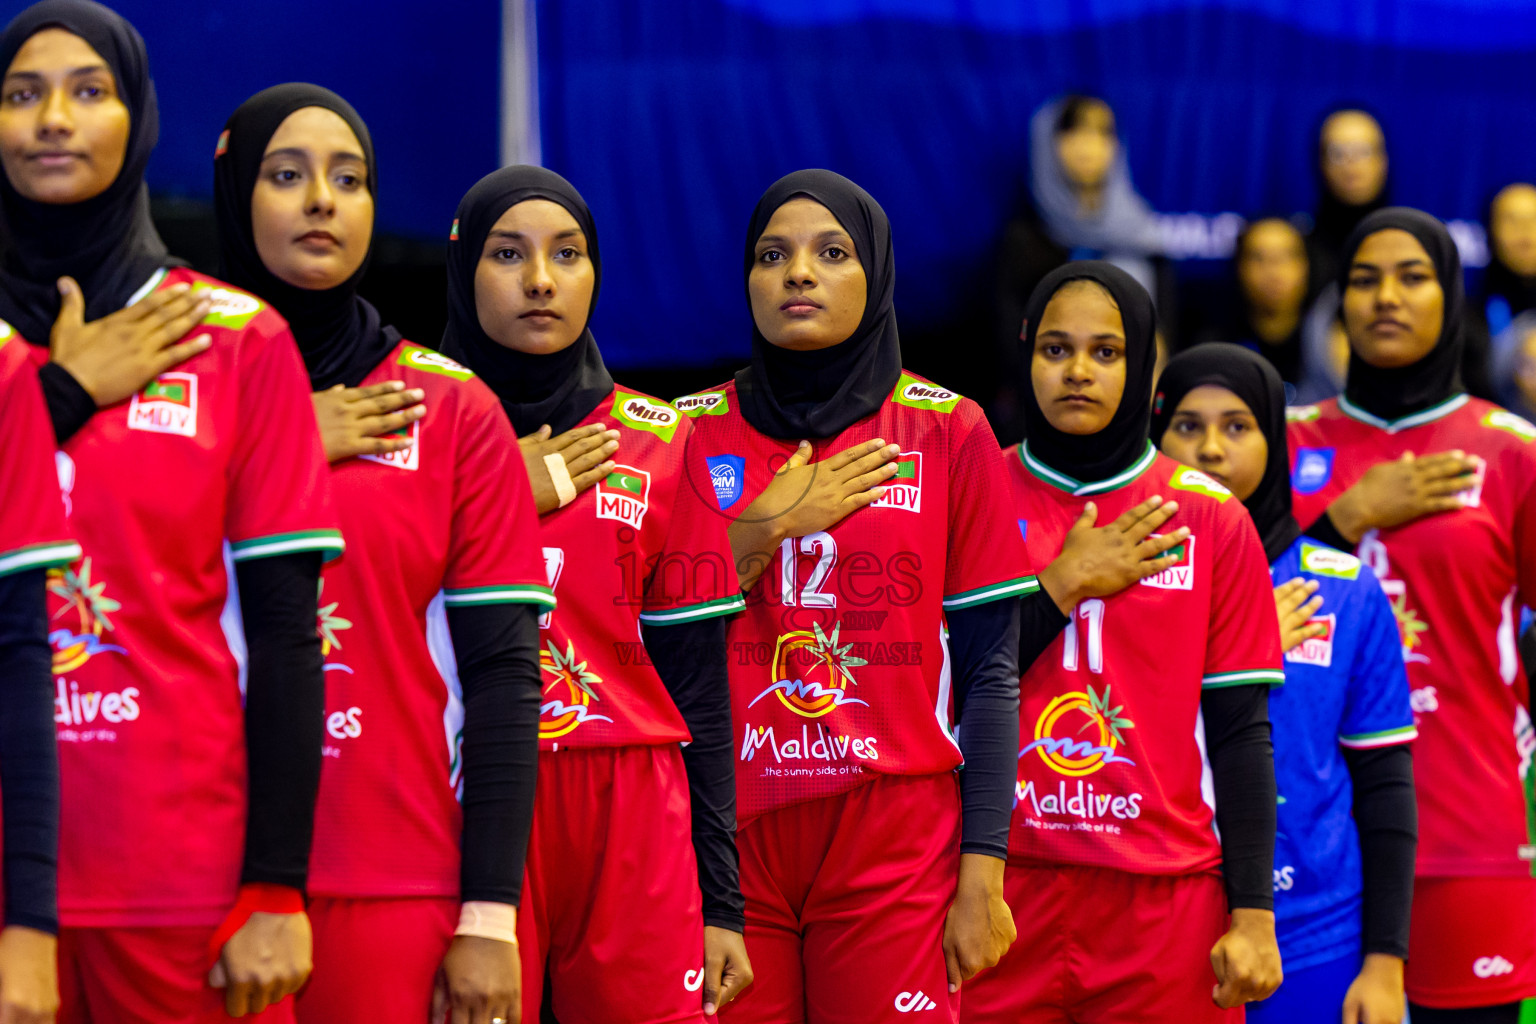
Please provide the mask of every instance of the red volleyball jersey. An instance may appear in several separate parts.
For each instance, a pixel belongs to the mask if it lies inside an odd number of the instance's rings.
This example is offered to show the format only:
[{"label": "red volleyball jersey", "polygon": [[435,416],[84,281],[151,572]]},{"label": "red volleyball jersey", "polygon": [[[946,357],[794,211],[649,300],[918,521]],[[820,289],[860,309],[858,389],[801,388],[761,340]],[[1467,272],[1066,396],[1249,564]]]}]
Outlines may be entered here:
[{"label": "red volleyball jersey", "polygon": [[1392,604],[1397,620],[1419,734],[1414,753],[1420,821],[1417,872],[1429,876],[1518,875],[1527,873],[1536,854],[1528,837],[1522,784],[1535,743],[1527,710],[1528,686],[1516,645],[1521,606],[1536,603],[1536,427],[1510,412],[1478,399],[1462,395],[1390,424],[1339,398],[1288,411],[1293,490],[1297,520],[1308,525],[1373,465],[1412,451],[1420,456],[1459,448],[1478,461],[1475,483],[1464,495],[1465,509],[1429,516],[1391,529],[1367,531],[1356,552],[1375,573]]},{"label": "red volleyball jersey", "polygon": [[[846,791],[877,774],[932,775],[957,768],[962,759],[953,737],[950,667],[944,632],[944,610],[1019,597],[1038,588],[1013,522],[996,442],[981,410],[972,402],[905,371],[882,407],[832,438],[814,443],[816,461],[877,437],[900,446],[896,476],[887,482],[885,496],[824,531],[786,540],[748,596],[746,612],[731,623],[729,638],[733,719],[739,739],[737,782],[739,814],[742,820],[785,806]],[[694,421],[711,479],[714,510],[728,523],[742,514],[797,447],[795,440],[774,440],[759,433],[742,417],[734,383],[676,402]]]},{"label": "red volleyball jersey", "polygon": [[0,494],[7,497],[0,501],[0,576],[31,570],[57,568],[76,561],[82,552],[66,528],[54,455],[54,434],[27,346],[11,326],[0,320]]},{"label": "red volleyball jersey", "polygon": [[1214,869],[1221,861],[1221,848],[1213,827],[1214,798],[1200,706],[1202,691],[1215,687],[1283,683],[1279,635],[1268,565],[1255,527],[1243,504],[1212,478],[1157,453],[1151,445],[1131,468],[1103,482],[1084,484],[1042,465],[1021,444],[1007,458],[1018,520],[1032,563],[1045,565],[1058,554],[1069,528],[1092,499],[1100,527],[1156,494],[1179,502],[1179,509],[1162,530],[1191,529],[1173,566],[1110,597],[1081,600],[1062,634],[1025,671],[1021,682],[1020,755],[1009,856],[1019,862],[1092,865],[1145,874],[1182,875]]},{"label": "red volleyball jersey", "polygon": [[327,681],[324,754],[309,883],[311,893],[343,897],[458,896],[461,817],[458,801],[463,706],[444,608],[495,603],[529,603],[552,609],[555,601],[545,583],[536,512],[518,444],[497,397],[465,367],[427,348],[403,340],[361,383],[365,386],[395,379],[424,392],[425,417],[401,431],[416,442],[404,451],[346,459],[332,466],[332,484],[348,551],[323,571],[318,622]]},{"label": "red volleyball jersey", "polygon": [[667,689],[645,655],[640,626],[680,623],[736,613],[744,607],[722,517],[714,509],[713,489],[690,422],[665,402],[620,386],[581,423],[603,422],[621,433],[613,472],[565,506],[541,518],[547,581],[563,599],[559,608],[541,620],[541,665],[544,684],[540,722],[541,749],[659,745],[691,739]]},{"label": "red volleyball jersey", "polygon": [[[204,275],[178,267],[156,275],[142,293],[182,283],[213,292],[214,308],[192,333],[211,335],[212,347],[160,376],[131,398],[100,410],[64,447],[58,461],[70,527],[85,552],[75,564],[50,574],[50,621],[61,776],[60,915],[63,926],[143,927],[218,924],[234,901],[242,860],[247,799],[242,693],[244,641],[229,562],[313,549],[333,556],[343,549],[304,368],[285,321],[264,302]],[[34,363],[47,361],[47,349],[32,346]]]}]

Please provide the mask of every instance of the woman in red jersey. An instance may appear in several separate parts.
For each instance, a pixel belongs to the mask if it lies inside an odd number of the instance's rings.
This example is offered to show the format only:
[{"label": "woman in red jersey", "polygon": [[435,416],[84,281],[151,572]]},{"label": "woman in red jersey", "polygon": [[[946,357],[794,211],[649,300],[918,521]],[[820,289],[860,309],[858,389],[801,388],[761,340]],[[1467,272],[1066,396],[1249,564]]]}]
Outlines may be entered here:
[{"label": "woman in red jersey", "polygon": [[23,332],[48,385],[71,530],[84,557],[49,577],[49,620],[62,797],[59,873],[61,1020],[204,1021],[263,1011],[285,1020],[310,967],[310,930],[303,906],[322,724],[323,684],[314,615],[321,556],[340,552],[324,457],[314,431],[303,369],[283,319],[258,300],[171,262],[150,221],[142,176],[158,132],[157,107],[142,40],[127,21],[88,0],[46,0],[19,14],[0,39],[0,165],[7,248],[0,274],[0,315]]},{"label": "woman in red jersey", "polygon": [[[1045,278],[1030,299],[1024,343],[1030,366],[1027,439],[1006,460],[1026,545],[1036,564],[1055,558],[1039,579],[1069,622],[1021,679],[1020,739],[1006,894],[1022,938],[999,966],[974,982],[963,1009],[967,1022],[1241,1021],[1241,1004],[1268,996],[1282,980],[1271,903],[1276,790],[1267,713],[1268,688],[1283,681],[1275,607],[1262,545],[1249,514],[1222,485],[1157,453],[1147,440],[1155,348],[1155,314],[1145,289],[1112,264],[1090,261],[1066,264]],[[1055,555],[1100,514],[1137,513],[1158,497],[1178,499],[1160,541],[1145,548],[1149,557],[1177,543],[1128,588],[1085,590],[1074,580],[1076,559]]]},{"label": "woman in red jersey", "polygon": [[748,609],[730,628],[730,666],[747,935],[759,979],[723,1016],[732,1022],[886,1021],[912,1011],[954,1021],[962,982],[994,962],[1013,939],[1013,925],[1001,895],[1016,734],[1017,598],[1035,588],[1002,486],[1001,459],[984,416],[973,402],[902,369],[894,303],[894,263],[889,223],[876,201],[851,181],[828,171],[807,169],[780,179],[760,199],[748,228],[744,269],[753,323],[752,364],[727,385],[676,402],[692,419],[710,470],[714,508],[726,519]]},{"label": "woman in red jersey", "polygon": [[356,290],[368,262],[379,172],[367,127],[346,100],[318,86],[293,83],[269,88],[247,100],[228,120],[215,162],[215,195],[225,276],[269,301],[290,322],[319,407],[354,405],[346,396],[381,388],[414,405],[384,418],[390,449],[358,451],[345,437],[327,436],[334,492],[350,550],[323,572],[320,629],[328,674],[325,750],[309,883],[317,970],[295,1005],[299,1021],[417,1023],[451,1008],[454,1024],[518,1019],[519,977],[515,929],[534,785],[538,615],[553,607],[539,552],[533,503],[511,433],[492,393],[465,368],[400,336]]},{"label": "woman in red jersey", "polygon": [[546,576],[561,605],[541,621],[540,770],[519,934],[524,976],[524,1020],[535,1020],[542,1003],[564,1021],[600,1020],[623,1024],[703,1021],[753,980],[741,936],[729,706],[724,651],[725,617],[741,610],[722,520],[704,504],[711,487],[689,423],[666,403],[613,383],[589,326],[602,276],[596,221],[574,186],[542,167],[513,166],[486,175],[461,200],[449,246],[449,321],[443,349],[473,367],[499,396],[505,417],[534,453],[547,436],[597,439],[599,462],[584,473],[553,450],[528,465],[552,498],[540,522]]},{"label": "woman in red jersey", "polygon": [[1536,883],[1522,787],[1532,747],[1528,684],[1515,647],[1520,608],[1536,600],[1536,428],[1516,415],[1464,393],[1461,385],[1463,289],[1457,247],[1442,224],[1421,211],[1391,207],[1366,216],[1347,241],[1339,278],[1343,317],[1352,352],[1343,396],[1291,411],[1292,484],[1297,517],[1316,538],[1356,553],[1379,577],[1396,614],[1419,733],[1415,753],[1420,831],[1406,983],[1413,1022],[1513,1022],[1521,999],[1536,995]]}]

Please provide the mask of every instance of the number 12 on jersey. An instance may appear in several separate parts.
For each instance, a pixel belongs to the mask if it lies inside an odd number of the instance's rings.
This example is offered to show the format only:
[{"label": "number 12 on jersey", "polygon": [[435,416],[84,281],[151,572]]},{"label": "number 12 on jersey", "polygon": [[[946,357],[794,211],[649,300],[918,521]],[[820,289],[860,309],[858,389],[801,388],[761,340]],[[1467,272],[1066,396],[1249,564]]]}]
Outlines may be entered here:
[{"label": "number 12 on jersey", "polygon": [[[1106,604],[1100,598],[1084,599],[1079,603],[1070,617],[1064,633],[1062,662],[1064,670],[1075,671],[1079,669],[1081,636],[1086,632],[1086,657],[1088,670],[1093,673],[1102,673],[1104,664],[1103,629]],[[1079,620],[1086,624],[1085,629],[1079,627]]]},{"label": "number 12 on jersey", "polygon": [[[826,585],[836,564],[837,552],[835,539],[823,530],[797,538],[787,538],[781,544],[781,602],[786,607],[800,606],[808,608],[836,608],[836,594],[823,592],[822,587]],[[817,556],[817,561],[802,588],[798,579],[798,554]]]}]

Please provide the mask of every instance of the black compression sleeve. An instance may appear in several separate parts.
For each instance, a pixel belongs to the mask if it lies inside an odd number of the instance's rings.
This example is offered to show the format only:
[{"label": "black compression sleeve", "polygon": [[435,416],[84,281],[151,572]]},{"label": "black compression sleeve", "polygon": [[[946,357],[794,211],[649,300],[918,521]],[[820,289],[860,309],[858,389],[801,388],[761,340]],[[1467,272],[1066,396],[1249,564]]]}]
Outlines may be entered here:
[{"label": "black compression sleeve", "polygon": [[1273,853],[1275,844],[1277,795],[1268,707],[1268,687],[1263,685],[1242,685],[1204,690],[1200,701],[1216,805],[1216,822],[1220,835],[1229,908],[1273,909]]},{"label": "black compression sleeve", "polygon": [[39,369],[39,380],[55,434],[57,444],[61,447],[88,422],[97,409],[94,399],[62,365],[49,361]]},{"label": "black compression sleeve", "polygon": [[1353,791],[1353,814],[1361,845],[1363,870],[1364,953],[1383,953],[1406,960],[1417,841],[1417,818],[1411,747],[1403,744],[1373,749],[1342,749],[1350,772]]},{"label": "black compression sleeve", "polygon": [[957,740],[965,762],[960,774],[962,813],[961,853],[977,853],[1006,859],[1019,747],[1019,695],[1020,601],[1000,600],[947,612]]},{"label": "black compression sleeve", "polygon": [[316,626],[318,585],[322,559],[318,552],[299,552],[238,562],[235,570],[248,655],[245,727],[249,778],[246,845],[241,882],[278,884],[303,890],[306,884],[322,755],[325,696],[321,652]]},{"label": "black compression sleeve", "polygon": [[47,626],[45,570],[35,569],[0,577],[0,791],[3,795],[3,858],[5,925],[20,925],[56,934],[57,930],[56,876],[58,837],[59,783],[53,719],[53,684]]},{"label": "black compression sleeve", "polygon": [[744,932],[744,899],[740,891],[738,851],[735,842],[735,802],[733,738],[726,655],[726,618],[716,617],[689,623],[642,627],[647,654],[686,723],[693,740],[681,751],[690,788],[693,844],[698,867],[705,925]]},{"label": "black compression sleeve", "polygon": [[1306,528],[1304,532],[1307,536],[1324,544],[1346,552],[1353,551],[1355,547],[1338,529],[1332,518],[1330,513],[1325,510],[1312,525]]},{"label": "black compression sleeve", "polygon": [[463,779],[460,900],[497,902],[517,906],[520,900],[527,844],[532,822],[537,767],[540,690],[538,607],[526,604],[495,604],[448,608],[447,617],[464,703],[462,738]]},{"label": "black compression sleeve", "polygon": [[1020,621],[1018,666],[1021,675],[1027,673],[1037,658],[1054,640],[1071,620],[1060,611],[1051,595],[1042,588],[1020,600]]}]

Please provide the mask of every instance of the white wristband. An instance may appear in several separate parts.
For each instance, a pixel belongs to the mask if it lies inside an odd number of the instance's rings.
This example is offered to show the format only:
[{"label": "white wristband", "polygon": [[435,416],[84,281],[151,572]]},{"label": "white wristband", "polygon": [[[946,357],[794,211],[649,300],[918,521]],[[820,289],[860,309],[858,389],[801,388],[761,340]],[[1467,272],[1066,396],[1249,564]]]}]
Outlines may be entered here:
[{"label": "white wristband", "polygon": [[516,920],[517,908],[508,904],[486,901],[470,901],[461,904],[461,916],[454,935],[477,937],[516,943]]},{"label": "white wristband", "polygon": [[576,497],[577,493],[563,457],[558,452],[544,455],[543,460],[555,490],[560,507],[565,507]]}]

